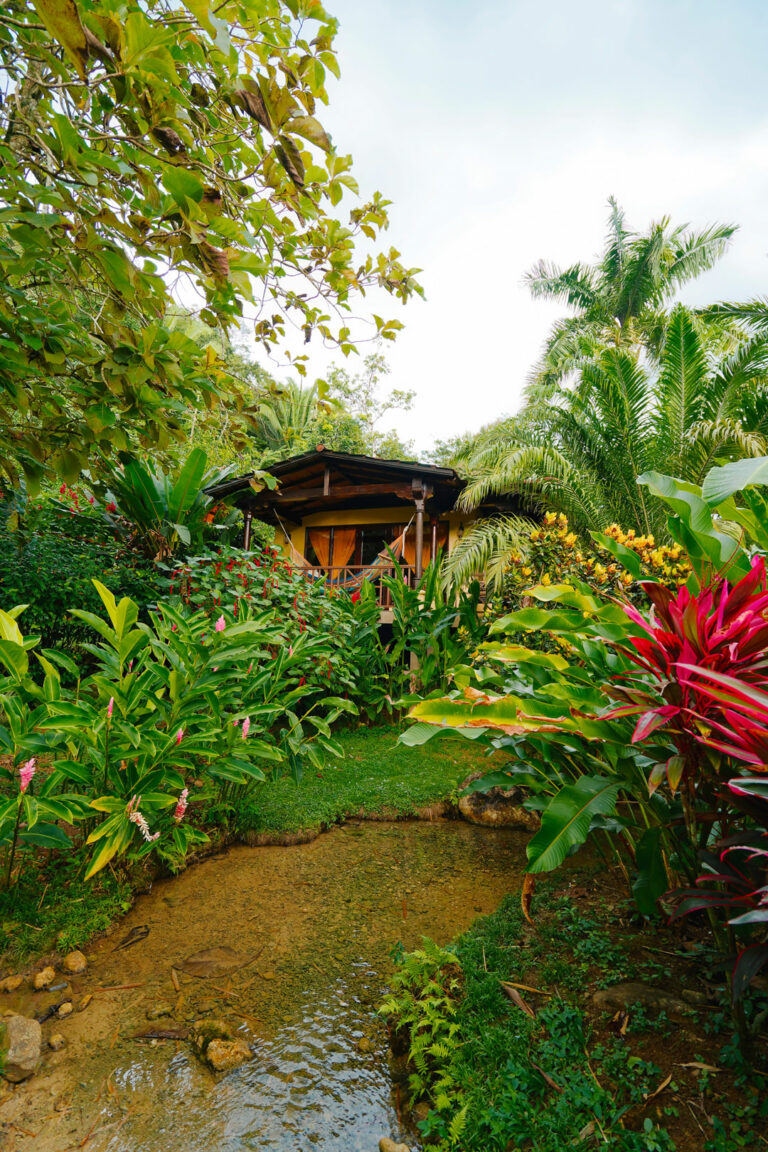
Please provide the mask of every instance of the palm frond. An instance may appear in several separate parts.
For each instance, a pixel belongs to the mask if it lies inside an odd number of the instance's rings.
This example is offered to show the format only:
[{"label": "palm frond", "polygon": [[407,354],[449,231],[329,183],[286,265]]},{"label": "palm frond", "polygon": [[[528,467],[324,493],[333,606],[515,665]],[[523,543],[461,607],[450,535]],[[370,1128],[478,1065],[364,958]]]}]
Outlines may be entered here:
[{"label": "palm frond", "polygon": [[484,574],[489,585],[496,590],[514,553],[525,555],[526,545],[532,526],[532,521],[516,516],[498,516],[478,521],[470,527],[444,562],[443,569],[443,581],[445,589],[465,586],[475,575]]},{"label": "palm frond", "polygon": [[716,224],[698,233],[688,232],[683,235],[682,240],[667,271],[667,275],[670,285],[679,286],[713,267],[725,253],[733,236],[738,229],[737,225],[725,224]]},{"label": "palm frond", "polygon": [[596,298],[596,287],[594,283],[594,271],[590,266],[577,263],[564,270],[542,259],[524,276],[524,280],[534,298],[544,297],[564,302],[570,306],[583,309],[591,307]]},{"label": "palm frond", "polygon": [[759,297],[754,300],[740,303],[721,302],[710,306],[701,310],[701,315],[706,319],[728,319],[737,321],[758,332],[768,333],[768,297]]},{"label": "palm frond", "polygon": [[690,311],[679,304],[672,312],[656,391],[662,421],[659,431],[659,446],[672,475],[681,475],[688,430],[692,423],[701,418],[708,381],[706,357],[702,340]]}]

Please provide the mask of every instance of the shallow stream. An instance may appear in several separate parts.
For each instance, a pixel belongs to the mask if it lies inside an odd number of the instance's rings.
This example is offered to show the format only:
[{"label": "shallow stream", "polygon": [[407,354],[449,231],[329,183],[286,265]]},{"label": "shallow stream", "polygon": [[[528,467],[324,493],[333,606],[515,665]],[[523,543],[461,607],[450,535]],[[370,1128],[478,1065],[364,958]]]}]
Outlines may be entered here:
[{"label": "shallow stream", "polygon": [[[419,1147],[415,1134],[404,1124],[389,1061],[386,1030],[375,1012],[393,968],[392,950],[416,946],[424,934],[446,944],[520,883],[527,834],[452,822],[346,824],[301,847],[237,847],[197,865],[139,898],[132,912],[90,952],[88,973],[71,987],[76,998],[95,991],[89,1007],[43,1032],[62,1032],[66,1047],[48,1055],[41,1073],[2,1110],[14,1133],[13,1152],[62,1152],[83,1147],[89,1152],[313,1152],[376,1152],[382,1135]],[[139,1032],[183,1027],[202,1017],[225,1018],[253,1047],[254,1059],[219,1079],[201,1063],[186,1040],[136,1038]],[[185,959],[201,950],[225,946],[238,952],[244,965],[231,973],[193,976],[183,972]],[[147,936],[121,950],[120,941],[146,926]],[[159,1008],[172,1013],[147,1022]]]}]

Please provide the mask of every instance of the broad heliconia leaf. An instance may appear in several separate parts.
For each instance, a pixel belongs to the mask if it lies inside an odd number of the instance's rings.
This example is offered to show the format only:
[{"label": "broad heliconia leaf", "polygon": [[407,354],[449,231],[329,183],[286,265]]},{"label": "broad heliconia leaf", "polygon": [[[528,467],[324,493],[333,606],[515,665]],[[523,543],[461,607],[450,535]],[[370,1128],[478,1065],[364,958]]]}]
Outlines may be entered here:
[{"label": "broad heliconia leaf", "polygon": [[492,659],[504,663],[536,665],[553,668],[558,671],[563,671],[569,668],[569,663],[564,657],[556,653],[542,651],[528,648],[521,645],[506,645],[499,643],[486,642],[479,645],[479,650]]},{"label": "broad heliconia leaf", "polygon": [[480,739],[487,730],[483,728],[443,727],[430,723],[415,723],[400,735],[398,742],[409,747],[421,746],[440,734],[458,735],[468,739]]},{"label": "broad heliconia leaf", "polygon": [[702,483],[702,497],[710,507],[716,507],[733,495],[752,485],[768,485],[768,456],[738,460],[710,470]]},{"label": "broad heliconia leaf", "polygon": [[529,843],[527,849],[529,872],[536,873],[550,871],[559,866],[571,850],[584,842],[588,834],[592,817],[598,814],[606,815],[614,811],[621,783],[612,778],[583,776],[576,782],[561,789],[542,813],[542,826]]},{"label": "broad heliconia leaf", "polygon": [[595,541],[603,547],[637,580],[642,579],[644,574],[642,561],[636,553],[610,536],[600,532],[593,531],[589,533]]}]

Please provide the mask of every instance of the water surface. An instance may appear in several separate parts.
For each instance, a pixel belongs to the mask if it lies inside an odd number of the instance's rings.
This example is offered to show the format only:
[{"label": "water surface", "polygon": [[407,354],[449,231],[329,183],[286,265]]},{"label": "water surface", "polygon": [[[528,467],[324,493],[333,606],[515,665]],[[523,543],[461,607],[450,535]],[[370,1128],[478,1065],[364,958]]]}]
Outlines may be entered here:
[{"label": "water surface", "polygon": [[[46,1118],[39,1107],[26,1121],[38,1125],[34,1143],[19,1137],[19,1152],[59,1152],[78,1147],[88,1131],[87,1152],[312,1152],[376,1152],[384,1135],[420,1147],[403,1119],[398,1086],[392,1078],[385,1028],[375,1012],[393,968],[392,953],[399,945],[410,950],[426,935],[446,944],[481,914],[492,911],[505,893],[520,886],[527,834],[479,828],[459,822],[347,824],[302,847],[234,848],[154,887],[91,956],[91,966],[81,989],[138,983],[140,987],[97,993],[91,1006],[72,1020],[66,1050],[49,1058]],[[204,1015],[224,1018],[253,1046],[254,1060],[219,1079],[198,1061],[188,1042],[132,1038],[149,1028],[188,1024]],[[171,969],[199,950],[224,945],[256,960],[230,975],[200,979],[177,973],[178,992]],[[112,950],[133,928],[147,925],[148,937],[125,950]],[[174,1016],[147,1023],[147,1011],[166,1004]],[[45,1089],[46,1073],[34,1082],[38,1098]]]}]

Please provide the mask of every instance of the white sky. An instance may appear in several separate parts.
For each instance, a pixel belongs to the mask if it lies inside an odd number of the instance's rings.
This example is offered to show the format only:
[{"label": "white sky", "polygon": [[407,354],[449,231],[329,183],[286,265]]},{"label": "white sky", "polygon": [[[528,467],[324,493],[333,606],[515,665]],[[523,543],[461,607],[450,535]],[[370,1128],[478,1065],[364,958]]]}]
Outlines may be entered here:
[{"label": "white sky", "polygon": [[[387,242],[399,248],[407,265],[420,267],[427,298],[401,309],[386,298],[367,299],[373,310],[406,322],[395,345],[384,345],[392,369],[388,385],[417,391],[414,410],[397,418],[399,431],[423,452],[436,439],[471,430],[517,407],[528,371],[559,307],[530,300],[520,281],[525,271],[542,256],[562,264],[596,256],[605,230],[607,196],[614,194],[626,210],[628,224],[642,230],[661,215],[700,227],[718,220],[742,226],[725,260],[683,294],[692,304],[762,295],[768,283],[768,125],[764,59],[768,27],[768,5],[755,0],[475,0],[473,4],[450,0],[326,0],[342,24],[337,42],[343,76],[331,91],[331,105],[319,113],[340,152],[352,152],[362,195],[377,188],[394,202]],[[329,360],[316,350],[309,376],[322,374]]]}]

